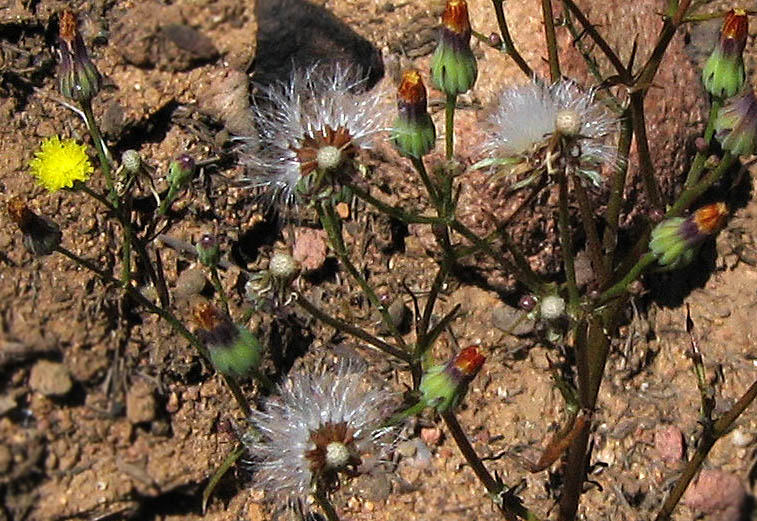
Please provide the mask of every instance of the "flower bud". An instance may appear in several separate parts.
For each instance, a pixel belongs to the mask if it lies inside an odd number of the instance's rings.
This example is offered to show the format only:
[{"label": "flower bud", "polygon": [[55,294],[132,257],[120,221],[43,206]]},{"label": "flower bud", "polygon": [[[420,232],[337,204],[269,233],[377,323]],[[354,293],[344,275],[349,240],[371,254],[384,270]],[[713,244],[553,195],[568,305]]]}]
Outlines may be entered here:
[{"label": "flower bud", "polygon": [[395,122],[393,133],[393,139],[396,146],[403,155],[415,158],[420,158],[429,152],[434,147],[436,135],[434,124],[427,110],[427,101],[426,90],[418,70],[405,70],[398,91],[398,116]]},{"label": "flower bud", "polygon": [[219,242],[215,236],[211,234],[204,234],[200,239],[196,245],[196,250],[200,263],[207,267],[213,268],[217,266],[220,259],[221,254]]},{"label": "flower bud", "polygon": [[190,182],[194,174],[195,166],[195,162],[193,158],[187,154],[183,154],[170,163],[167,179],[169,183],[169,188],[167,196],[161,203],[159,210],[159,214],[165,214],[168,209],[178,195],[179,191]]},{"label": "flower bud", "polygon": [[256,337],[245,328],[234,324],[229,316],[221,312],[211,305],[204,303],[196,307],[193,313],[194,320],[200,328],[196,333],[199,339],[205,344],[210,356],[211,362],[216,370],[225,375],[237,378],[246,376],[259,366],[262,356],[262,346]]},{"label": "flower bud", "polygon": [[62,94],[66,97],[78,102],[88,102],[99,92],[101,85],[101,76],[95,64],[91,61],[81,35],[78,30],[76,17],[72,12],[67,10],[61,16],[59,27],[60,60],[59,75],[59,87]]},{"label": "flower bud", "polygon": [[748,88],[738,95],[728,99],[725,104],[718,112],[714,125],[716,131],[715,136],[724,150],[728,150],[735,155],[752,155],[757,149],[757,99],[752,89]]},{"label": "flower bud", "polygon": [[697,246],[720,229],[724,223],[728,213],[728,209],[725,203],[719,202],[699,208],[687,218],[675,217],[664,220],[653,229],[649,246],[660,265],[675,268],[683,267],[693,260]]},{"label": "flower bud", "polygon": [[707,61],[703,70],[703,83],[707,91],[713,96],[723,99],[733,96],[743,87],[746,78],[743,57],[743,52],[746,44],[748,33],[748,18],[746,12],[741,9],[732,9],[725,17],[719,40]]},{"label": "flower bud", "polygon": [[420,385],[423,400],[427,406],[435,408],[438,412],[444,412],[456,406],[464,395],[470,382],[475,376],[483,365],[485,358],[475,346],[470,346],[455,354],[451,360],[445,364],[434,366],[427,370],[422,377]]},{"label": "flower bud", "polygon": [[49,219],[35,214],[24,202],[21,197],[14,197],[8,202],[7,207],[10,218],[17,224],[22,232],[24,245],[31,253],[37,256],[45,256],[51,254],[61,242],[61,233],[58,225]]},{"label": "flower bud", "polygon": [[470,47],[471,28],[468,13],[466,0],[447,0],[446,6],[442,16],[442,24],[439,41],[431,60],[432,81],[435,87],[448,95],[455,96],[465,92],[473,86],[477,76],[477,63]]}]

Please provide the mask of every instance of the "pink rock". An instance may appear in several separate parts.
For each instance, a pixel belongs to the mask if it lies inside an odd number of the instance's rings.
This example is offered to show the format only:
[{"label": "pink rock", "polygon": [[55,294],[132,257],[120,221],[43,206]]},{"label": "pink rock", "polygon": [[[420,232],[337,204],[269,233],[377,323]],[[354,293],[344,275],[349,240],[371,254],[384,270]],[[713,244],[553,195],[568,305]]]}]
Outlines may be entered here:
[{"label": "pink rock", "polygon": [[430,428],[422,428],[420,434],[421,439],[429,446],[434,446],[438,444],[441,438],[441,429],[434,427]]},{"label": "pink rock", "polygon": [[706,470],[701,471],[697,480],[691,483],[684,496],[683,502],[693,509],[705,514],[720,513],[718,521],[737,521],[740,517],[741,511],[747,498],[746,492],[740,480],[736,475],[719,470]]},{"label": "pink rock", "polygon": [[316,230],[308,228],[298,228],[295,232],[295,241],[293,249],[293,257],[301,266],[304,271],[313,271],[318,269],[322,266],[326,259],[327,253],[327,240],[326,232],[322,230]]},{"label": "pink rock", "polygon": [[669,425],[657,429],[654,435],[654,447],[660,457],[664,462],[669,464],[679,462],[683,458],[684,452],[684,447],[683,434],[677,426],[673,425]]}]

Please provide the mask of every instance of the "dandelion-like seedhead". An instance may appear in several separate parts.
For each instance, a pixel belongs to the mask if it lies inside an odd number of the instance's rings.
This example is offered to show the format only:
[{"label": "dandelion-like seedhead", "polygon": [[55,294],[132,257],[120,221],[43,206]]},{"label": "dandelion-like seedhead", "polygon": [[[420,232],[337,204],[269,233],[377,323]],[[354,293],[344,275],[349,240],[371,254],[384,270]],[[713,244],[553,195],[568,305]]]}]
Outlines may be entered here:
[{"label": "dandelion-like seedhead", "polygon": [[482,148],[487,155],[497,158],[530,157],[540,151],[549,138],[559,134],[572,142],[575,149],[571,152],[578,161],[581,169],[584,173],[595,171],[603,164],[616,165],[616,148],[607,141],[617,131],[618,122],[595,97],[595,90],[582,91],[575,82],[564,80],[550,86],[535,82],[506,89],[498,98],[495,108],[486,120],[488,131]]},{"label": "dandelion-like seedhead", "polygon": [[354,70],[340,65],[332,66],[321,65],[294,73],[290,81],[262,88],[262,100],[255,105],[256,124],[261,137],[258,143],[246,151],[242,159],[248,170],[246,181],[251,185],[265,188],[271,200],[290,206],[297,202],[298,195],[309,195],[323,187],[317,184],[311,175],[315,172],[320,174],[337,172],[362,149],[370,148],[372,140],[378,132],[385,131],[389,108],[383,95],[365,92],[366,79],[359,77]]},{"label": "dandelion-like seedhead", "polygon": [[384,440],[388,430],[381,427],[391,409],[391,394],[385,391],[366,388],[362,373],[348,362],[340,361],[333,369],[323,365],[312,371],[301,370],[292,375],[279,389],[278,395],[265,400],[261,411],[253,411],[250,421],[260,435],[258,440],[244,440],[251,457],[255,483],[287,503],[304,502],[316,484],[329,488],[336,483],[337,474],[341,472],[353,473],[360,463],[362,454],[373,451],[380,454],[390,444]]},{"label": "dandelion-like seedhead", "polygon": [[53,136],[43,141],[39,151],[35,152],[35,158],[30,161],[29,165],[30,173],[37,179],[38,183],[50,192],[54,192],[64,188],[71,188],[75,181],[86,181],[94,170],[87,155],[85,146],[78,144],[73,139],[60,140],[58,136]]}]

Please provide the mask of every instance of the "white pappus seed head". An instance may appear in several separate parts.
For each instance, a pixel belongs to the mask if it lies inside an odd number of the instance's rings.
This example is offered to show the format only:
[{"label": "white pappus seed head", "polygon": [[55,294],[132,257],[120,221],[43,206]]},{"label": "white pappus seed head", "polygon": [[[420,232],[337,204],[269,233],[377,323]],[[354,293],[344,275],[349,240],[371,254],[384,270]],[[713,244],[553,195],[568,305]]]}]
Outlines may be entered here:
[{"label": "white pappus seed head", "polygon": [[296,189],[302,178],[316,168],[331,169],[340,165],[348,154],[369,147],[376,134],[386,130],[391,108],[386,96],[376,92],[365,92],[365,80],[354,69],[338,64],[334,65],[319,65],[294,73],[288,82],[261,87],[260,101],[254,105],[255,119],[261,139],[252,141],[240,157],[247,171],[243,180],[252,186],[265,188],[271,201],[291,206],[296,202]]},{"label": "white pappus seed head", "polygon": [[324,480],[324,485],[333,485],[338,471],[359,466],[361,454],[371,450],[381,454],[392,442],[385,439],[387,429],[380,427],[391,411],[392,395],[387,392],[366,387],[365,375],[348,362],[342,361],[331,369],[324,364],[312,371],[302,370],[295,372],[278,389],[278,395],[267,399],[259,411],[253,411],[250,421],[260,437],[245,440],[255,483],[284,503],[304,502],[312,491],[316,479]]},{"label": "white pappus seed head", "polygon": [[595,97],[596,92],[593,88],[585,91],[572,81],[564,80],[551,85],[535,82],[505,89],[496,101],[494,109],[486,120],[487,134],[482,147],[486,154],[498,158],[528,156],[548,138],[558,132],[567,137],[575,138],[579,147],[582,166],[595,169],[603,164],[616,164],[616,148],[609,142],[618,129],[618,121]]},{"label": "white pappus seed head", "polygon": [[299,263],[289,254],[284,252],[278,251],[273,253],[270,259],[268,269],[272,277],[286,280],[291,278],[296,274],[299,269]]}]

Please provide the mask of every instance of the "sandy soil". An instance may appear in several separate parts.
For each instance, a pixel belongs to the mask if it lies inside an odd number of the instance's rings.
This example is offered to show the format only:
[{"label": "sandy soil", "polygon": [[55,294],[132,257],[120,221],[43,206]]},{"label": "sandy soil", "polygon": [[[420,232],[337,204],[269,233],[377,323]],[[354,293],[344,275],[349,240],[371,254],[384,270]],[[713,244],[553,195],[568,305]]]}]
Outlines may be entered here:
[{"label": "sandy soil", "polygon": [[[135,313],[132,302],[62,256],[33,259],[5,211],[0,216],[0,520],[286,520],[291,514],[267,502],[243,468],[231,470],[202,514],[201,495],[208,478],[236,444],[232,423],[242,421],[223,383],[184,341],[153,316]],[[166,190],[166,164],[181,152],[216,161],[205,167],[174,207],[176,218],[165,232],[178,240],[195,241],[204,231],[219,234],[232,266],[222,274],[236,318],[250,307],[244,296],[244,272],[264,266],[278,236],[263,220],[254,192],[234,184],[244,171],[235,161],[233,136],[254,133],[247,104],[248,78],[265,75],[254,67],[259,26],[287,20],[259,20],[253,3],[234,0],[114,1],[0,0],[0,137],[0,203],[21,194],[37,212],[53,217],[63,230],[63,245],[103,266],[117,270],[119,227],[82,193],[45,193],[27,175],[27,164],[42,138],[58,134],[86,140],[84,124],[62,104],[56,89],[53,37],[58,15],[70,3],[79,14],[84,37],[106,82],[94,105],[114,155],[135,147],[154,169],[157,190]],[[652,277],[643,296],[634,301],[613,351],[595,419],[593,472],[581,506],[580,519],[651,520],[697,437],[699,400],[683,321],[690,305],[710,376],[718,378],[717,411],[723,411],[757,378],[757,209],[749,174],[729,193],[733,212],[726,228],[685,273]],[[514,337],[497,327],[516,299],[506,276],[482,260],[478,277],[456,276],[446,285],[438,316],[460,303],[463,312],[435,347],[435,355],[444,359],[459,345],[481,344],[488,358],[462,406],[459,417],[490,469],[511,485],[524,484],[523,502],[547,518],[553,517],[560,476],[556,468],[530,475],[516,455],[533,458],[565,417],[562,400],[552,382],[546,358],[560,355],[534,336]],[[400,450],[395,460],[345,484],[334,498],[344,520],[500,519],[439,420],[426,415],[404,431],[415,449]],[[697,72],[719,26],[708,22],[676,37],[648,103],[649,140],[665,193],[675,194],[705,108]],[[318,3],[376,46],[383,56],[385,73],[375,90],[391,98],[400,69],[411,64],[427,71],[442,1],[330,0]],[[410,302],[405,286],[422,293],[430,287],[436,264],[425,252],[433,237],[425,227],[412,227],[397,249],[391,222],[358,206],[348,240],[381,296]],[[328,350],[361,357],[399,393],[407,379],[398,366],[288,307],[279,317],[253,316],[248,324],[267,342],[266,372],[274,379]],[[481,78],[461,100],[457,149],[464,164],[475,162],[479,113],[503,86],[525,80],[510,58],[476,42]],[[596,4],[587,12],[626,57],[634,37],[639,34],[639,55],[648,53],[659,27],[660,2],[641,0],[619,10]],[[752,408],[715,448],[705,467],[725,471],[750,495],[755,481],[757,419]],[[300,281],[303,291],[330,311],[375,332],[376,316],[347,277],[332,270]],[[389,200],[415,206],[423,199],[409,165],[386,145],[366,158]],[[539,1],[509,0],[506,8],[515,41],[537,73],[546,74]],[[187,283],[198,271],[194,258],[158,245],[173,297],[173,308],[184,320],[207,282]],[[475,215],[507,212],[509,202],[493,198],[481,172],[464,175],[461,211],[472,225]],[[538,233],[554,242],[553,212],[546,207],[517,225],[521,234]],[[472,25],[484,35],[497,29],[488,1],[470,0]],[[534,247],[530,260],[545,273],[555,270],[554,249]],[[565,72],[581,80],[588,78],[575,51],[564,53]],[[757,47],[753,28],[747,54],[747,66],[755,79]],[[629,192],[629,218],[645,203],[633,187]],[[443,115],[441,94],[431,91],[430,100],[437,122]],[[691,521],[702,511],[683,505],[674,519]],[[252,400],[260,394],[255,383],[243,383]],[[193,29],[191,36],[166,30],[167,26]]]}]

